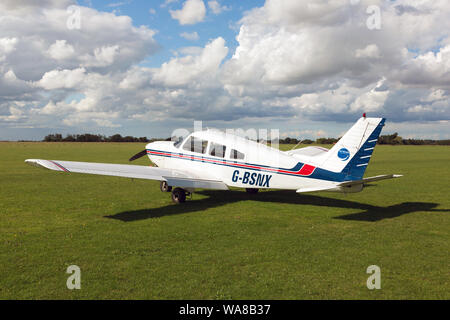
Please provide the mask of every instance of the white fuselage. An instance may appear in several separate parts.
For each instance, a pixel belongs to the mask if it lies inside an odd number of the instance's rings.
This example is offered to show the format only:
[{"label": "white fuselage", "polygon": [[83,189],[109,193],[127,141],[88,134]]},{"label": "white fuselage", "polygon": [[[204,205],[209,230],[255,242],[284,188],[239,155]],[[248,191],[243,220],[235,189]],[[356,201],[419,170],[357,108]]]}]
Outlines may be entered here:
[{"label": "white fuselage", "polygon": [[[149,157],[158,167],[168,169],[186,169],[198,176],[198,178],[223,181],[228,186],[244,188],[260,188],[289,189],[296,190],[302,188],[317,187],[323,185],[330,185],[330,181],[308,178],[317,167],[307,164],[297,157],[259,143],[221,132],[208,130],[194,133],[187,137],[181,144],[177,145],[170,141],[159,141],[147,144],[146,148]],[[200,141],[196,148],[190,148],[191,137]],[[218,148],[222,152],[217,155]]]}]

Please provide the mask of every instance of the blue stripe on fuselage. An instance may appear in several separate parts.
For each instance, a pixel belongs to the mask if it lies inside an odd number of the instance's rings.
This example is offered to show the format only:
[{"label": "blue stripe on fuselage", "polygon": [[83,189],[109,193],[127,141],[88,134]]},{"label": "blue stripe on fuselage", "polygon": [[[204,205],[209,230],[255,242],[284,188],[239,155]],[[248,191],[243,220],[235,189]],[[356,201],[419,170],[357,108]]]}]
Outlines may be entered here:
[{"label": "blue stripe on fuselage", "polygon": [[[230,161],[218,158],[206,157],[202,155],[195,155],[158,150],[151,149],[147,149],[148,154],[158,156],[201,162],[230,167],[249,170],[269,172],[273,174],[287,175],[291,176],[304,177],[315,179],[337,182],[356,180],[354,177],[346,175],[342,173],[337,173],[316,167],[313,173],[307,176],[296,174],[302,167],[304,163],[299,162],[292,168],[288,169],[248,163],[242,163],[235,161]],[[277,170],[290,171],[289,173],[285,172],[277,172],[272,170]],[[156,154],[151,152],[164,153],[162,154]],[[248,166],[261,167],[259,168],[253,168]],[[211,160],[216,162],[204,161],[206,160]],[[194,159],[199,158],[201,159]]]}]

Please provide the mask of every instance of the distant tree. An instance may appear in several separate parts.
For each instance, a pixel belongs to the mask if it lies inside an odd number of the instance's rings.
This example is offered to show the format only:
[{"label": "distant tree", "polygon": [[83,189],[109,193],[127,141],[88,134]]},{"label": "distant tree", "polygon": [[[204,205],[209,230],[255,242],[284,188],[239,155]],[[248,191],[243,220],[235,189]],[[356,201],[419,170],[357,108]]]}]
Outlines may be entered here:
[{"label": "distant tree", "polygon": [[295,138],[293,138],[287,137],[283,139],[279,139],[279,144],[298,144],[299,142],[299,140]]},{"label": "distant tree", "polygon": [[110,136],[108,140],[111,142],[122,142],[122,136],[120,134],[116,134],[111,136]]},{"label": "distant tree", "polygon": [[448,140],[439,140],[438,139],[437,144],[442,145],[450,145],[450,139],[446,139]]},{"label": "distant tree", "polygon": [[79,142],[101,142],[103,141],[103,137],[101,135],[97,135],[88,133],[84,134],[81,134],[76,136],[76,141]]},{"label": "distant tree", "polygon": [[396,133],[389,135],[383,135],[379,137],[378,142],[380,144],[389,144],[394,145],[403,144],[403,139],[399,136],[398,135],[397,131]]},{"label": "distant tree", "polygon": [[121,141],[122,142],[134,142],[134,137],[130,136],[126,136],[122,138]]},{"label": "distant tree", "polygon": [[333,144],[337,142],[339,140],[335,138],[318,138],[317,140],[316,138],[316,143],[321,144]]},{"label": "distant tree", "polygon": [[62,140],[65,142],[74,142],[76,141],[76,137],[74,135],[70,134],[69,134]]},{"label": "distant tree", "polygon": [[62,141],[62,135],[57,133],[55,134],[50,134],[46,136],[45,135],[44,141],[47,142],[57,142]]}]

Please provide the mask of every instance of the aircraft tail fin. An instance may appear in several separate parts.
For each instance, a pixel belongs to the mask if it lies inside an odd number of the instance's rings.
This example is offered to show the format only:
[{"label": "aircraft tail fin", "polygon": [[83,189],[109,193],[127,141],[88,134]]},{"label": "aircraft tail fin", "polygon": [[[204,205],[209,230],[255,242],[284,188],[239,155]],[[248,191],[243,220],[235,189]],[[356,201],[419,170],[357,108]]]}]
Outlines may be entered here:
[{"label": "aircraft tail fin", "polygon": [[367,118],[363,116],[344,135],[329,151],[320,167],[327,170],[344,174],[347,180],[357,180],[362,178],[367,167],[380,134],[385,122],[385,118]]}]

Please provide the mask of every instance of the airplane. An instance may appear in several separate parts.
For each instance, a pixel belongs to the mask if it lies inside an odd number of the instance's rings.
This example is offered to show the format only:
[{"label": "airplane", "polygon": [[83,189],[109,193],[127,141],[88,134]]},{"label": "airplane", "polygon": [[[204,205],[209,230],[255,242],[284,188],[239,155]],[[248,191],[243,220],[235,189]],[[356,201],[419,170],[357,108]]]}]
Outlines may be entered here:
[{"label": "airplane", "polygon": [[157,167],[151,166],[99,163],[65,161],[55,160],[29,159],[24,161],[31,165],[57,171],[103,175],[154,180],[160,181],[160,191],[171,192],[173,203],[184,203],[187,195],[191,195],[198,188],[204,189],[227,190],[231,187],[245,188],[249,194],[257,193],[259,189],[281,189],[294,190],[298,193],[325,191],[352,193],[362,191],[366,183],[381,180],[401,177],[403,175],[391,174],[363,178],[379,136],[385,123],[385,118],[371,118],[364,115],[356,122],[330,150],[316,145],[287,151],[281,151],[261,143],[232,134],[213,129],[198,131],[176,141],[156,141],[147,144],[144,150],[131,157],[130,162],[146,155]]}]

